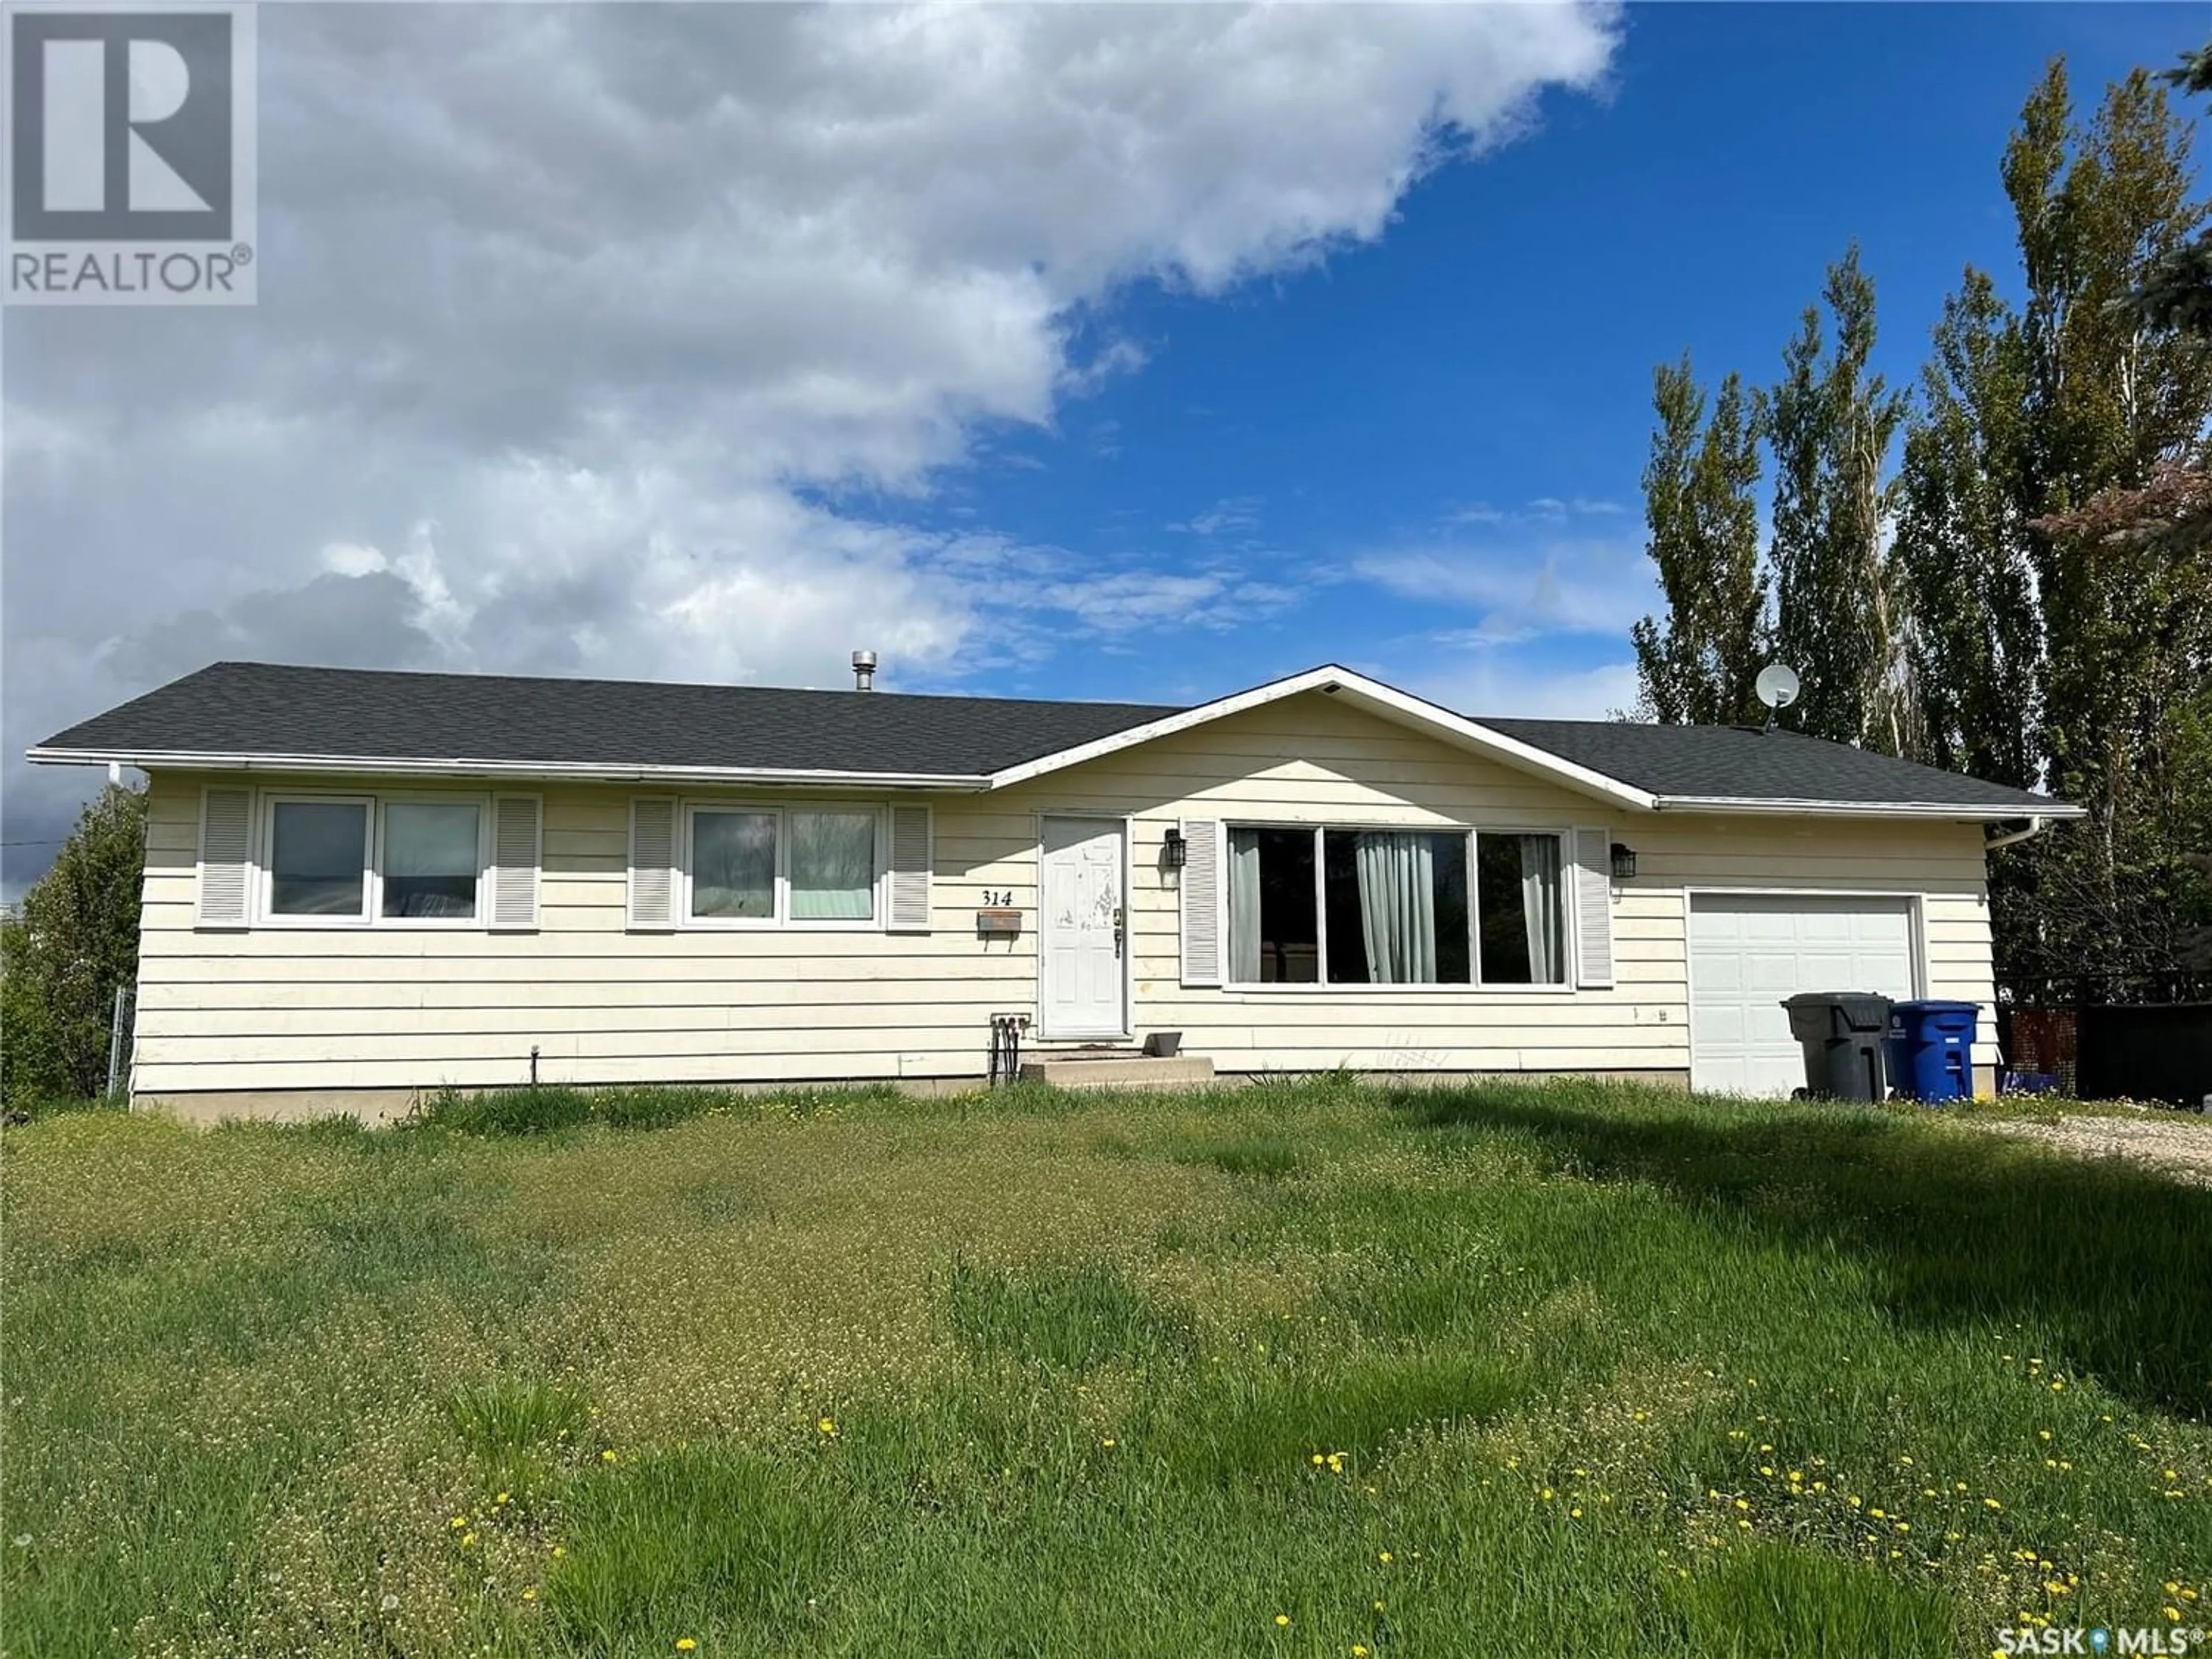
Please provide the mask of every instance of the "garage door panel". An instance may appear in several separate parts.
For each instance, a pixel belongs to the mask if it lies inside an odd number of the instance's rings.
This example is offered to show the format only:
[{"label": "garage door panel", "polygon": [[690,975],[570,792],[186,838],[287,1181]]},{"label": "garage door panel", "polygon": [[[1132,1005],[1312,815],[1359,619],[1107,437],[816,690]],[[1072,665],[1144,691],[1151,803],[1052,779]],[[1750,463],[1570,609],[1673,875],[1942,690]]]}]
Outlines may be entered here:
[{"label": "garage door panel", "polygon": [[1804,990],[1868,990],[1900,999],[1916,994],[1911,902],[1904,899],[1701,894],[1692,898],[1689,932],[1692,1081],[1700,1090],[1783,1096],[1802,1083],[1802,1054],[1790,1031],[1781,1000]]}]

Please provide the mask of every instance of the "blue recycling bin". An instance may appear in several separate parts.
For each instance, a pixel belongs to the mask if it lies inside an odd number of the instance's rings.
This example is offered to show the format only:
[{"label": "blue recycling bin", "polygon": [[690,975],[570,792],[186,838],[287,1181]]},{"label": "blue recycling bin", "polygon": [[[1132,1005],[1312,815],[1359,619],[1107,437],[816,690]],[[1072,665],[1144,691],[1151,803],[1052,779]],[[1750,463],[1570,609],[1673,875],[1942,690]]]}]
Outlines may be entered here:
[{"label": "blue recycling bin", "polygon": [[1973,1093],[1972,1045],[1977,1026],[1978,1008],[1973,1003],[1937,1000],[1898,1001],[1892,1007],[1884,1045],[1889,1078],[1901,1096],[1928,1104],[1972,1099]]}]

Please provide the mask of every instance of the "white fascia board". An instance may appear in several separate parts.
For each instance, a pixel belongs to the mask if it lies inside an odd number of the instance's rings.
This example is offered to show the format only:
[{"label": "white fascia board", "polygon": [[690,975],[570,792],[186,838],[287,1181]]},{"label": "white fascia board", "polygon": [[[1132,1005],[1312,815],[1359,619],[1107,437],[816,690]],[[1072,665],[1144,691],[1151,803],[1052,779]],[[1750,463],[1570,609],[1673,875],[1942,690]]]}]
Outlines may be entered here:
[{"label": "white fascia board", "polygon": [[1750,798],[1664,796],[1656,799],[1656,810],[1729,815],[1812,816],[1827,817],[2003,822],[2037,817],[2047,819],[2076,819],[2087,817],[2086,810],[2075,805],[2055,802],[2033,806],[1907,802],[1879,802]]},{"label": "white fascia board", "polygon": [[984,775],[904,774],[782,769],[622,766],[600,763],[200,752],[65,750],[34,747],[25,751],[27,760],[36,764],[82,765],[118,763],[144,770],[243,771],[441,778],[502,778],[666,784],[888,788],[976,793],[990,786]]},{"label": "white fascia board", "polygon": [[988,780],[988,788],[1000,789],[1314,690],[1341,695],[1370,711],[1601,799],[1639,811],[1653,810],[1654,795],[1526,744],[1400,690],[1338,665],[1326,665],[999,771]]}]

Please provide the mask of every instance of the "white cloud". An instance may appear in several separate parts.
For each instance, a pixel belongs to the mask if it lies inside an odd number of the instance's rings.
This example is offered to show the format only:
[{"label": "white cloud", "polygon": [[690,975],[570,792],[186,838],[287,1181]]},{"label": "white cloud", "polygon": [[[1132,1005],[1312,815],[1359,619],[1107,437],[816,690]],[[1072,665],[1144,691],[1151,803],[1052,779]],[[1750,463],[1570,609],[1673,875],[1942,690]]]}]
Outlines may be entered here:
[{"label": "white cloud", "polygon": [[[22,744],[160,678],[218,654],[835,684],[858,640],[915,675],[1049,647],[1060,632],[1233,620],[1274,602],[1237,571],[1103,572],[841,507],[847,490],[921,497],[990,423],[1049,427],[1066,399],[1143,363],[1109,325],[1116,285],[1150,276],[1207,295],[1380,234],[1422,171],[1516,137],[1545,86],[1594,87],[1607,70],[1618,20],[1595,7],[270,7],[260,20],[261,305],[250,310],[15,312],[7,319],[7,721],[9,822],[58,823],[82,781],[20,770]],[[977,651],[978,617],[1024,556],[1062,609],[1059,623]],[[1120,438],[1100,421],[1086,441],[1109,453]]]},{"label": "white cloud", "polygon": [[1632,660],[1586,666],[1560,664],[1526,653],[1479,651],[1437,661],[1434,657],[1401,682],[1413,691],[1444,706],[1474,716],[1601,720],[1634,708],[1638,693],[1638,672]]},{"label": "white cloud", "polygon": [[1212,538],[1231,532],[1256,529],[1260,523],[1261,500],[1255,496],[1226,496],[1187,520],[1170,523],[1165,527],[1171,532]]},{"label": "white cloud", "polygon": [[1471,612],[1468,624],[1438,630],[1440,641],[1462,644],[1504,644],[1556,634],[1626,635],[1631,624],[1656,604],[1657,591],[1641,547],[1618,542],[1567,541],[1534,548],[1484,546],[1426,548],[1365,555],[1353,561],[1352,574],[1397,594]]}]

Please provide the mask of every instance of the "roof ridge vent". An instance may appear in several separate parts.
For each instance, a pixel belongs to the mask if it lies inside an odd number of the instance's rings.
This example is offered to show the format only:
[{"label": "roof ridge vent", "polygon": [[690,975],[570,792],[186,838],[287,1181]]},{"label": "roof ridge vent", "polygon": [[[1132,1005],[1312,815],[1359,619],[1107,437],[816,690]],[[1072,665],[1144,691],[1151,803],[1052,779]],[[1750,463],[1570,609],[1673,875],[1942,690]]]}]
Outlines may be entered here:
[{"label": "roof ridge vent", "polygon": [[854,679],[854,690],[861,692],[872,691],[874,675],[878,665],[877,653],[872,650],[862,648],[853,651],[850,660]]}]

